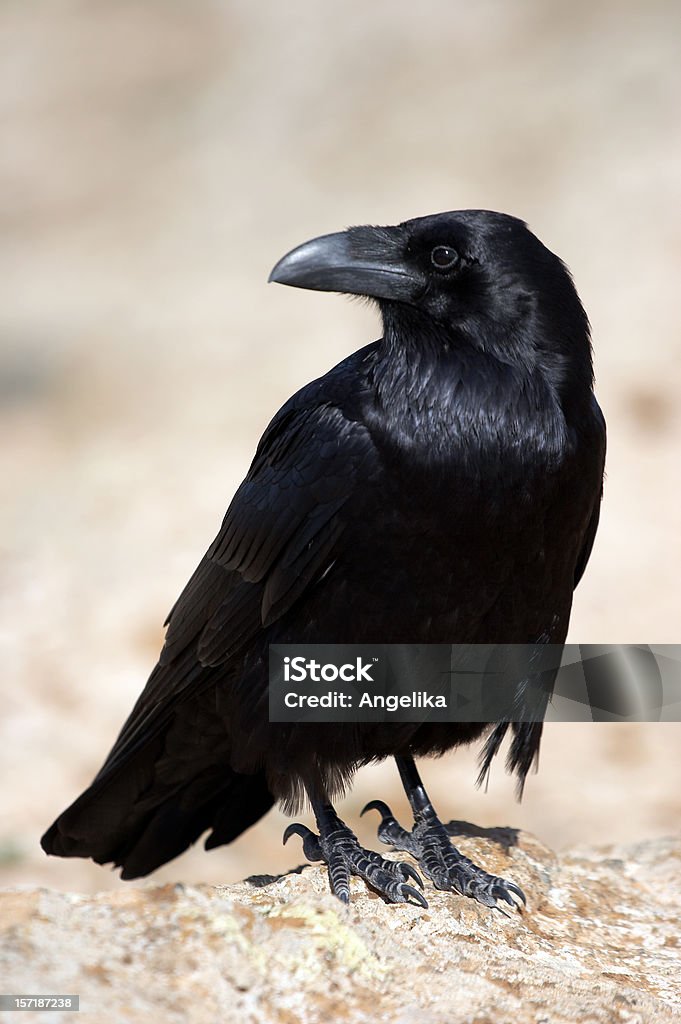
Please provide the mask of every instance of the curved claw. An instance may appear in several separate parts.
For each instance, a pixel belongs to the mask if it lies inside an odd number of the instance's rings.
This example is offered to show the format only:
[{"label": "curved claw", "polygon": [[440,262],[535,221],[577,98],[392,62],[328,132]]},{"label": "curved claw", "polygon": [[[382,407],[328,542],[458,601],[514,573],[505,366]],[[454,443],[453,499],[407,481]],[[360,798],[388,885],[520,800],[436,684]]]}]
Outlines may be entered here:
[{"label": "curved claw", "polygon": [[415,881],[418,886],[423,890],[424,888],[424,884],[418,872],[409,863],[402,861],[404,862],[399,862],[399,866],[405,878],[410,878]]},{"label": "curved claw", "polygon": [[[521,888],[509,881],[504,881],[504,888],[518,896],[524,906],[527,907],[527,901],[524,893]],[[512,901],[507,892],[502,894],[507,901],[513,906],[516,906],[515,901]]]},{"label": "curved claw", "polygon": [[282,842],[284,846],[293,834],[299,835],[304,840],[310,836],[314,836],[314,835],[309,828],[301,823],[291,823],[285,829]]},{"label": "curved claw", "polygon": [[386,803],[380,800],[372,800],[366,804],[360,814],[362,817],[368,810],[378,810],[381,815],[383,822],[388,818],[392,818],[394,817],[391,810]]},{"label": "curved claw", "polygon": [[291,823],[285,830],[283,838],[283,844],[285,844],[291,836],[295,834],[303,838],[303,852],[306,858],[312,862],[324,859],[324,855],[320,845],[319,837],[306,826],[301,823]]},{"label": "curved claw", "polygon": [[[413,899],[418,904],[425,909],[428,909],[428,902],[419,890],[408,884],[403,884],[400,889],[401,894],[405,894]],[[410,899],[405,899],[404,902],[410,902]]]}]

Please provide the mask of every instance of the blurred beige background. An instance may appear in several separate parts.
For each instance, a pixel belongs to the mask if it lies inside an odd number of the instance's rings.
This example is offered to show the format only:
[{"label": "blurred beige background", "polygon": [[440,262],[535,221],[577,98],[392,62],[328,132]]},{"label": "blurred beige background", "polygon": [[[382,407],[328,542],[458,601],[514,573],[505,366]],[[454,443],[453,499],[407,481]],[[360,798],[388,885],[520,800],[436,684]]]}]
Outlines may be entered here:
[{"label": "blurred beige background", "polygon": [[[609,423],[610,449],[602,525],[588,573],[577,593],[570,638],[576,642],[679,642],[681,347],[678,300],[681,265],[681,5],[674,2],[434,0],[260,3],[5,0],[0,7],[2,288],[1,304],[2,668],[0,683],[0,884],[36,884],[85,890],[121,885],[113,873],[86,862],[44,858],[37,837],[94,775],[155,661],[166,613],[212,538],[266,423],[290,393],[378,334],[376,315],[359,302],[265,285],[269,268],[287,249],[309,237],[359,222],[388,223],[445,209],[485,207],[519,214],[570,265],[593,324],[598,393]],[[531,829],[551,845],[633,839],[679,830],[681,726],[553,726],[547,730],[540,767],[519,807],[499,759],[487,795],[474,790],[475,750],[424,765],[424,775],[445,816]],[[302,862],[297,840],[281,850],[282,818],[274,813],[231,847],[205,854],[199,848],[161,870],[156,879],[225,881]],[[387,797],[404,814],[392,765],[364,769],[340,811],[352,821],[370,797]],[[372,843],[376,821],[363,819],[358,834]]]}]

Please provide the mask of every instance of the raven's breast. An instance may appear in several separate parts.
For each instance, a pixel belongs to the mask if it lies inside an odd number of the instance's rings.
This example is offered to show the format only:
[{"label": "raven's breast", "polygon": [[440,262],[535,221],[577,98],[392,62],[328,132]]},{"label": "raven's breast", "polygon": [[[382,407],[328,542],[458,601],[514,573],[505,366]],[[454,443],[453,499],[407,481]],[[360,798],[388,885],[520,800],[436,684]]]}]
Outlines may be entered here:
[{"label": "raven's breast", "polygon": [[383,475],[361,507],[350,510],[337,555],[325,576],[310,593],[307,603],[311,630],[323,636],[325,642],[521,642],[542,631],[556,614],[566,618],[570,607],[573,577],[583,512],[560,501],[568,479],[556,481],[545,474],[513,478],[467,477],[459,471],[455,473]]}]

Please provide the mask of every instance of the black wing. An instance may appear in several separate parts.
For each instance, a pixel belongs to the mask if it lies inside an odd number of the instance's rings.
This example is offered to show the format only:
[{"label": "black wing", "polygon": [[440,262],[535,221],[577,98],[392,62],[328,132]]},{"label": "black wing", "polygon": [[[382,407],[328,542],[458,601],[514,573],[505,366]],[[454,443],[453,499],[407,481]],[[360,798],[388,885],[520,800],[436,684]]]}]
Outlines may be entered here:
[{"label": "black wing", "polygon": [[288,403],[271,423],[261,441],[248,474],[231,503],[219,533],[172,610],[162,655],[107,759],[90,787],[59,817],[41,840],[45,851],[65,856],[90,856],[100,863],[124,865],[123,878],[142,876],[181,852],[207,828],[212,829],[207,846],[225,844],[264,815],[274,801],[263,772],[244,776],[229,768],[230,742],[211,701],[195,700],[205,688],[237,684],[245,646],[257,633],[286,612],[328,567],[344,530],[344,507],[351,499],[365,462],[376,472],[378,458],[366,428],[344,415],[338,405],[322,400],[320,382],[315,382]]},{"label": "black wing", "polygon": [[345,527],[344,507],[352,499],[358,477],[374,474],[379,458],[366,427],[346,417],[337,404],[300,402],[312,384],[280,411],[266,430],[247,475],[231,503],[218,534],[168,616],[166,641],[158,663],[98,776],[106,775],[141,742],[147,742],[169,717],[178,702],[216,681],[209,669],[226,665],[240,653],[259,631],[287,612],[330,564]]},{"label": "black wing", "polygon": [[290,609],[306,589],[325,571],[346,525],[342,510],[354,493],[361,466],[378,461],[375,449],[366,427],[347,419],[338,406],[325,405],[312,408],[285,410],[270,425],[259,446],[251,468],[228,509],[220,531],[168,618],[169,628],[161,661],[171,658],[199,633],[198,658],[205,666],[223,664],[249,637],[245,634],[269,625]]}]

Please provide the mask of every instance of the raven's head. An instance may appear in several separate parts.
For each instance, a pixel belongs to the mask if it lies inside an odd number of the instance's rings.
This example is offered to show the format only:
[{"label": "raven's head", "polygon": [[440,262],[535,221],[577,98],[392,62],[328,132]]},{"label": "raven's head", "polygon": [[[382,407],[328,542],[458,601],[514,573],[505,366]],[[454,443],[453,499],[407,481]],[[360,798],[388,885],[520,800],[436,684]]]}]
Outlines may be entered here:
[{"label": "raven's head", "polygon": [[481,209],[444,213],[411,220],[389,227],[362,226],[317,238],[294,249],[275,265],[269,280],[303,288],[363,295],[377,300],[387,321],[413,310],[445,327],[467,335],[478,345],[498,351],[521,343],[526,350],[547,346],[557,351],[576,347],[583,353],[589,349],[588,322],[565,265],[536,238],[521,219]]}]

